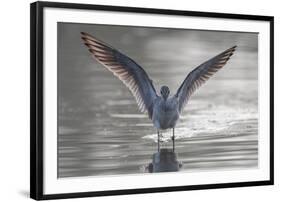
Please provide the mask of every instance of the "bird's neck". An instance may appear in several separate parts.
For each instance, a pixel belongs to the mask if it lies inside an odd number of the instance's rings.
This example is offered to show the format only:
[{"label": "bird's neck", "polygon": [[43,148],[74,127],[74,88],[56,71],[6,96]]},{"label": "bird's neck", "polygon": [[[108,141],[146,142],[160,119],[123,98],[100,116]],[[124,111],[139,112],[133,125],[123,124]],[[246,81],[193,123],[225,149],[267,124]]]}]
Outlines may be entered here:
[{"label": "bird's neck", "polygon": [[168,98],[169,97],[166,97],[162,96],[162,100],[166,102]]},{"label": "bird's neck", "polygon": [[163,111],[167,111],[168,106],[168,102],[167,98],[165,99],[166,98],[162,98],[161,103],[161,107]]},{"label": "bird's neck", "polygon": [[165,105],[167,104],[168,98],[166,98],[162,97],[162,104]]}]

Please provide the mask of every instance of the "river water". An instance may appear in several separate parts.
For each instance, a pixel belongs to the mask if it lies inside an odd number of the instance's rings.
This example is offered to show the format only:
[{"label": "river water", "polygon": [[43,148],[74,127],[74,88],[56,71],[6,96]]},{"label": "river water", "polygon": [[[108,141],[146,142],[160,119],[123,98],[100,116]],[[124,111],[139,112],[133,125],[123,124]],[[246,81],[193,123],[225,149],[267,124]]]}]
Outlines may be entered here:
[{"label": "river water", "polygon": [[[183,112],[175,130],[176,138],[176,151],[183,166],[180,172],[188,171],[193,172],[205,170],[234,169],[243,169],[254,168],[258,166],[258,34],[252,33],[218,32],[208,31],[159,29],[63,23],[58,23],[58,30],[58,177],[70,177],[106,175],[135,174],[146,172],[145,168],[151,161],[152,156],[157,150],[157,137],[156,132],[147,116],[139,112],[135,100],[123,83],[116,78],[102,66],[93,60],[80,38],[80,31],[88,32],[111,45],[129,56],[139,63],[153,80],[157,92],[162,85],[168,85],[173,95],[185,77],[194,67],[230,47],[238,44],[237,50],[226,66],[195,92]],[[172,147],[170,139],[172,131],[168,130],[163,132],[161,147],[166,148]]]}]

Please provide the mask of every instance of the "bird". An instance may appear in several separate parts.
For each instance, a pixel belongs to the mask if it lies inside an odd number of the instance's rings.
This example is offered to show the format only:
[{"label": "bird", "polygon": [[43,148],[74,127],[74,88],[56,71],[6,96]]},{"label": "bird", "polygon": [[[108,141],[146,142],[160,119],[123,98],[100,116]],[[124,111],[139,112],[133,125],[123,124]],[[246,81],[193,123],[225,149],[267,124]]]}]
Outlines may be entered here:
[{"label": "bird", "polygon": [[87,46],[93,58],[101,64],[115,76],[121,80],[129,89],[136,100],[140,112],[148,114],[148,117],[152,122],[157,131],[157,137],[158,153],[160,150],[160,130],[172,129],[172,135],[173,153],[175,150],[175,128],[181,114],[189,100],[192,94],[220,69],[222,69],[233,54],[237,46],[233,46],[196,67],[187,75],[174,95],[170,95],[170,91],[169,87],[164,85],[160,89],[160,94],[158,94],[153,84],[153,82],[143,68],[132,59],[111,46],[86,32],[81,32],[81,38],[86,46]]}]

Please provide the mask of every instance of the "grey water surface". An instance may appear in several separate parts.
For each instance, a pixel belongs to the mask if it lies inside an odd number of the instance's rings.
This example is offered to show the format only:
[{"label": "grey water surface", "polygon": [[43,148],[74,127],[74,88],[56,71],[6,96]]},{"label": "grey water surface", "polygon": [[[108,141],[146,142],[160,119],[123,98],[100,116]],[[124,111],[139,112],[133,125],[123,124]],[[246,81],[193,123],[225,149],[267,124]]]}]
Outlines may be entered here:
[{"label": "grey water surface", "polygon": [[[153,28],[65,23],[58,23],[58,177],[100,176],[105,175],[138,174],[146,172],[145,167],[151,162],[153,153],[157,152],[157,137],[156,132],[147,116],[139,112],[134,98],[124,84],[93,59],[80,38],[80,31],[87,32],[104,41],[130,57],[143,67],[153,81],[158,92],[161,85],[169,85],[172,95],[190,71],[200,64],[234,45],[238,46],[237,50],[224,68],[216,74],[199,89],[193,95],[187,105],[175,130],[176,138],[176,151],[183,166],[180,172],[195,172],[205,170],[211,171],[254,168],[258,166],[258,33],[247,33]],[[171,129],[163,132],[161,147],[171,148]]]}]

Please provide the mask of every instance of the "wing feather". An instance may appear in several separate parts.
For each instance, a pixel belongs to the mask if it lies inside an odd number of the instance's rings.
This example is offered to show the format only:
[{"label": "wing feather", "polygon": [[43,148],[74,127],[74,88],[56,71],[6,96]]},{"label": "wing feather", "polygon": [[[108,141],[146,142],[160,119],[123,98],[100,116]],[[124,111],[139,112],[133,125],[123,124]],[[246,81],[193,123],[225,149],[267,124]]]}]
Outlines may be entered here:
[{"label": "wing feather", "polygon": [[141,66],[140,66],[134,61],[128,57],[107,44],[101,41],[87,33],[81,31],[81,37],[85,44],[88,48],[94,58],[123,82],[129,89],[135,98],[139,108],[140,112],[148,112],[149,117],[152,118],[153,109],[153,105],[154,101],[158,96],[153,85],[151,80]]},{"label": "wing feather", "polygon": [[179,88],[175,96],[177,99],[178,97],[179,105],[179,111],[181,112],[186,104],[190,97],[195,91],[197,89],[211,77],[219,70],[224,66],[233,54],[237,46],[233,46],[220,54],[212,58],[199,66],[189,73]]}]

